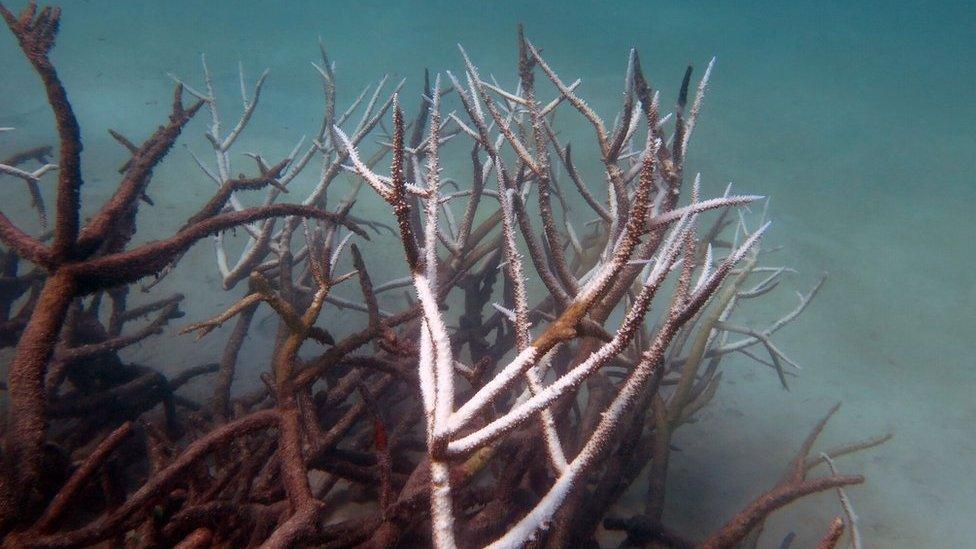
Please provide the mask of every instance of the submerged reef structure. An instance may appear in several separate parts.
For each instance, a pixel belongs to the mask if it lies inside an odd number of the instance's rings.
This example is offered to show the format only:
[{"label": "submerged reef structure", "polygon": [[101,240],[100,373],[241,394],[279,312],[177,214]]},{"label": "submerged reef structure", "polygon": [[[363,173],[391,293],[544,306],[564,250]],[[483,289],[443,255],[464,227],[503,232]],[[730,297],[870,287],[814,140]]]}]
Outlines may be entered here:
[{"label": "submerged reef structure", "polygon": [[[618,121],[609,127],[519,30],[517,82],[511,91],[483,76],[462,48],[463,73],[427,76],[419,108],[409,123],[399,101],[402,83],[384,93],[386,78],[339,110],[334,65],[320,49],[325,112],[316,134],[276,164],[252,153],[255,175],[233,175],[231,149],[252,120],[267,73],[262,74],[249,95],[241,70],[242,113],[234,126],[224,126],[207,64],[200,90],[178,79],[169,120],[140,144],[113,133],[130,154],[114,195],[84,224],[79,213],[83,192],[79,125],[50,57],[60,23],[60,10],[31,4],[18,15],[1,6],[0,13],[42,82],[61,142],[15,154],[0,163],[0,175],[22,179],[46,228],[45,176],[57,174],[51,229],[32,236],[0,213],[0,343],[14,349],[7,373],[0,482],[0,532],[5,546],[274,547],[307,546],[590,547],[617,530],[631,547],[754,547],[770,514],[807,494],[837,489],[839,516],[823,529],[822,547],[834,547],[844,535],[860,546],[855,515],[842,489],[865,479],[836,473],[834,458],[882,443],[884,436],[810,455],[832,411],[813,430],[782,476],[715,532],[677,532],[664,522],[673,435],[709,404],[721,384],[723,359],[738,352],[768,366],[785,389],[796,365],[772,340],[777,332],[800,316],[822,284],[799,296],[797,306],[766,326],[753,328],[736,320],[738,311],[774,292],[791,269],[762,265],[761,239],[769,224],[741,210],[762,197],[731,193],[707,200],[699,195],[699,177],[685,177],[685,160],[711,72],[710,64],[691,98],[691,67],[684,75],[673,114],[665,116],[636,51],[630,51]],[[227,310],[181,329],[201,337],[232,323],[220,360],[168,377],[149,365],[126,363],[119,351],[162,333],[181,313],[182,295],[156,296],[138,307],[128,305],[133,290],[148,294],[194,244],[210,236],[215,244],[217,269],[225,290],[246,288],[245,296]],[[133,245],[139,211],[153,206],[148,185],[187,123],[203,110],[212,116],[206,135],[216,163],[193,157],[217,191],[174,235]],[[272,309],[279,325],[258,391],[236,395],[231,389],[257,310]],[[588,188],[574,152],[555,129],[556,112],[579,115],[594,131],[606,193]],[[368,234],[398,240],[409,276],[381,281],[369,253]],[[353,211],[363,183],[390,205],[389,223]],[[362,324],[341,338],[319,321],[325,307],[341,307]],[[594,219],[583,237],[574,230],[568,195],[573,188]],[[441,167],[451,150],[463,150],[469,182],[446,178]],[[279,202],[305,172],[315,172],[312,190],[298,203]],[[387,312],[380,302],[396,289],[409,289],[405,308]],[[354,182],[342,200],[330,204],[327,194],[342,174]],[[191,382],[213,395],[201,402],[179,394]],[[360,299],[339,298],[334,287],[358,282]],[[643,503],[624,516],[614,505],[626,495]],[[244,193],[265,190],[261,206],[244,207]],[[539,81],[555,90],[544,102]],[[446,101],[458,109],[444,116]]]}]

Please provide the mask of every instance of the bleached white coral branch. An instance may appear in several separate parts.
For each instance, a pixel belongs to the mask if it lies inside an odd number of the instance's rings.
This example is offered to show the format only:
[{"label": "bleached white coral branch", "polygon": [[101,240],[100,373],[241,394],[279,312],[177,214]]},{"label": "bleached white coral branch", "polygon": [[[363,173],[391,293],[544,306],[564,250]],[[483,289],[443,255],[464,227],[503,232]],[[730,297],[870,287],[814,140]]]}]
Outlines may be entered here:
[{"label": "bleached white coral branch", "polygon": [[[675,301],[667,315],[667,319],[650,346],[606,411],[602,414],[601,419],[593,434],[567,469],[535,507],[501,537],[489,546],[496,549],[521,547],[539,531],[547,526],[570,492],[582,479],[592,465],[606,448],[606,443],[625,414],[633,405],[656,368],[660,367],[667,346],[680,320],[692,312]],[[756,243],[766,226],[764,226],[738,249],[717,269],[706,285],[713,288],[730,272],[733,264],[741,259]],[[688,302],[688,306],[701,306],[703,302],[693,296]]]}]

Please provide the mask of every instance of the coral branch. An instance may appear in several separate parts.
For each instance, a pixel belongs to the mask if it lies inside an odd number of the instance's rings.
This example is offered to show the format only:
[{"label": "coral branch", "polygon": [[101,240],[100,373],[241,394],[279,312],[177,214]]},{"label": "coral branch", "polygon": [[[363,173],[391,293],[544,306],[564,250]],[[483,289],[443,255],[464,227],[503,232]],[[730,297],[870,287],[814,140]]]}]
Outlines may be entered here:
[{"label": "coral branch", "polygon": [[857,474],[846,476],[831,476],[778,487],[760,496],[718,531],[701,544],[702,549],[714,549],[732,547],[742,540],[772,512],[802,497],[815,493],[835,488],[863,483],[865,478]]},{"label": "coral branch", "polygon": [[132,422],[126,422],[106,437],[76,470],[58,493],[52,500],[43,514],[32,528],[38,533],[45,534],[66,510],[68,505],[76,494],[104,462],[115,449],[120,444],[132,433]]},{"label": "coral branch", "polygon": [[17,40],[23,53],[41,79],[54,116],[60,141],[59,162],[59,172],[56,207],[56,219],[52,255],[59,260],[67,258],[78,234],[80,199],[82,180],[80,163],[82,147],[80,135],[80,128],[64,88],[48,55],[54,45],[60,22],[60,8],[43,7],[38,14],[36,6],[32,0],[17,18],[7,8],[0,5],[0,13]]},{"label": "coral branch", "polygon": [[83,292],[87,293],[117,285],[135,282],[141,278],[157,273],[169,264],[174,257],[187,250],[195,243],[209,235],[251,222],[273,217],[294,216],[325,220],[341,224],[368,240],[368,234],[356,225],[340,216],[314,207],[288,204],[276,204],[220,214],[192,224],[166,240],[143,245],[133,249],[108,256],[96,258],[84,263],[67,267],[79,281]]}]

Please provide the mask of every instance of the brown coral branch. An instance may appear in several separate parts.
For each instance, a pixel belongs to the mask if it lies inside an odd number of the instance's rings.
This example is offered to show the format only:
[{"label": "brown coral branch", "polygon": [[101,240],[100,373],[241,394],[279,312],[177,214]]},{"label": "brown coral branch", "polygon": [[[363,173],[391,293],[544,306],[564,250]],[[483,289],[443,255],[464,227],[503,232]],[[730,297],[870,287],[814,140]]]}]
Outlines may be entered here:
[{"label": "brown coral branch", "polygon": [[135,282],[143,277],[153,275],[168,265],[174,257],[185,251],[198,241],[209,235],[247,223],[272,217],[293,216],[320,219],[340,224],[369,240],[368,234],[353,223],[333,213],[324,211],[314,207],[289,204],[275,204],[219,214],[188,226],[168,239],[143,245],[133,249],[103,257],[98,257],[83,263],[65,267],[79,280],[82,293],[88,293],[117,285]]},{"label": "brown coral branch", "polygon": [[214,390],[212,400],[212,406],[216,414],[220,417],[226,419],[230,417],[230,391],[234,377],[239,354],[249,330],[257,308],[256,302],[238,313],[238,317],[231,333],[226,343],[220,360],[218,374],[214,384]]},{"label": "brown coral branch", "polygon": [[206,547],[210,547],[213,540],[213,533],[210,529],[201,527],[192,532],[175,546],[175,549],[202,549]]},{"label": "brown coral branch", "polygon": [[774,511],[798,499],[811,494],[835,488],[863,483],[865,479],[859,475],[846,475],[844,476],[830,476],[779,486],[761,495],[733,518],[724,526],[700,545],[701,549],[716,549],[733,547],[742,540],[757,526]]},{"label": "brown coral branch", "polygon": [[[75,253],[85,258],[106,240],[112,240],[112,251],[120,250],[129,240],[134,229],[128,229],[119,219],[134,218],[139,199],[143,196],[150,181],[154,167],[165,157],[185,126],[204,103],[200,100],[186,109],[182,103],[182,86],[178,85],[174,93],[173,105],[168,124],[159,128],[133,155],[121,182],[113,195],[79,234]],[[128,232],[120,232],[121,228]]]},{"label": "brown coral branch", "polygon": [[845,524],[843,520],[839,515],[832,520],[826,533],[820,541],[818,545],[818,549],[834,549],[837,545],[843,535],[845,528]]},{"label": "brown coral branch", "polygon": [[78,346],[63,350],[57,353],[56,360],[72,361],[98,354],[115,351],[131,345],[151,336],[161,334],[163,328],[170,320],[179,316],[178,303],[170,303],[166,305],[153,321],[136,331],[101,342]]},{"label": "brown coral branch", "polygon": [[7,216],[0,212],[0,242],[17,253],[20,257],[47,269],[53,269],[56,260],[53,253],[39,241],[18,228]]},{"label": "brown coral branch", "polygon": [[393,143],[393,153],[391,167],[391,183],[392,193],[388,200],[393,207],[399,230],[400,235],[408,266],[411,272],[416,272],[420,259],[418,246],[411,219],[411,213],[412,207],[407,195],[404,168],[404,125],[403,114],[399,105],[399,100],[395,96],[393,106],[393,122],[394,126]]},{"label": "brown coral branch", "polygon": [[125,422],[105,438],[75,471],[58,493],[51,501],[42,515],[32,527],[32,531],[38,534],[47,533],[60,516],[66,511],[72,499],[95,472],[108,458],[115,449],[132,433],[133,427],[131,422]]},{"label": "brown coral branch", "polygon": [[262,171],[261,175],[253,178],[241,177],[229,180],[222,185],[214,196],[194,215],[190,217],[185,226],[189,226],[219,214],[233,193],[242,190],[254,190],[263,188],[270,185],[277,185],[276,180],[285,168],[289,161],[286,159],[273,166]]},{"label": "brown coral branch", "polygon": [[82,148],[79,126],[65,90],[48,55],[54,45],[60,22],[60,8],[43,7],[38,14],[36,5],[32,0],[16,18],[5,6],[0,5],[0,13],[16,38],[23,52],[41,79],[50,105],[54,115],[60,141],[58,186],[54,240],[52,244],[52,254],[55,259],[62,260],[69,257],[79,230],[80,193],[82,182],[80,161]]},{"label": "brown coral branch", "polygon": [[200,459],[240,437],[278,424],[279,416],[276,410],[263,410],[246,416],[215,429],[203,437],[190,444],[182,453],[163,469],[155,474],[120,506],[109,514],[82,528],[68,532],[35,537],[26,536],[19,539],[25,547],[65,547],[92,544],[115,535],[131,516],[159,497],[161,493],[178,483],[188,469],[196,464]]}]

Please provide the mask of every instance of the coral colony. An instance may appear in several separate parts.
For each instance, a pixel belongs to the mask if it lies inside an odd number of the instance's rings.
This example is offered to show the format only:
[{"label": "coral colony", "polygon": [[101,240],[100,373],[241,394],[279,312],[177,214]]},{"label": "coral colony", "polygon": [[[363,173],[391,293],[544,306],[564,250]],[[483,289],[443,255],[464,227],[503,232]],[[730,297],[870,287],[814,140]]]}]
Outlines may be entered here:
[{"label": "coral colony", "polygon": [[[86,222],[80,219],[82,147],[77,119],[49,56],[59,27],[59,9],[29,5],[19,16],[0,6],[7,25],[40,79],[56,122],[59,146],[33,148],[2,161],[0,173],[25,183],[44,230],[32,236],[1,214],[0,340],[15,351],[8,366],[0,486],[0,534],[9,547],[130,546],[300,546],[576,547],[623,535],[628,545],[674,547],[754,546],[770,513],[806,495],[837,489],[842,502],[820,545],[831,548],[843,537],[860,546],[855,516],[842,489],[865,479],[835,472],[834,458],[884,442],[884,436],[810,455],[833,410],[815,427],[780,479],[712,534],[678,532],[664,523],[671,438],[716,395],[723,359],[738,352],[768,366],[785,389],[796,365],[772,339],[803,312],[821,285],[800,296],[795,308],[765,327],[737,323],[735,313],[775,291],[790,268],[762,265],[761,238],[769,226],[743,207],[761,198],[731,192],[710,200],[699,196],[699,178],[685,175],[684,164],[712,67],[710,63],[689,103],[691,68],[685,74],[672,115],[666,116],[634,50],[628,57],[621,111],[611,128],[543,58],[538,48],[518,32],[518,82],[509,90],[484,76],[462,48],[463,71],[426,77],[418,110],[409,122],[401,105],[401,83],[388,92],[385,78],[340,110],[334,68],[323,47],[317,69],[324,87],[324,115],[316,134],[277,163],[250,153],[252,176],[234,175],[231,152],[256,109],[267,72],[250,89],[241,70],[242,114],[232,126],[225,125],[205,62],[200,89],[178,79],[168,121],[142,142],[112,133],[129,154],[114,194]],[[220,363],[199,365],[170,378],[146,365],[124,362],[119,351],[161,333],[181,312],[182,295],[152,298],[152,289],[196,242],[212,237],[222,285],[247,294],[227,310],[181,329],[200,338],[227,323]],[[153,206],[148,184],[191,118],[208,115],[212,159],[192,157],[218,190],[177,232],[149,243],[133,245],[139,211]],[[257,391],[231,393],[242,347],[260,309],[270,310],[280,325]],[[594,130],[607,192],[589,188],[571,147],[554,127],[557,110],[561,118],[577,115]],[[393,280],[370,263],[369,238],[397,238],[410,276]],[[359,326],[338,339],[316,321],[325,307],[341,307]],[[363,182],[389,205],[385,219],[368,219],[353,206]],[[460,182],[441,176],[447,150],[459,150],[470,166]],[[572,224],[566,196],[573,191],[592,219],[583,235]],[[317,181],[299,203],[280,202],[300,173]],[[192,382],[213,396],[201,402],[179,395]],[[331,290],[342,283],[357,286],[361,299],[341,298]],[[239,197],[264,190],[263,205],[245,208]],[[381,309],[378,295],[397,294],[398,311]],[[626,493],[635,503],[625,516],[614,506]],[[153,299],[130,307],[130,294],[141,289]],[[42,197],[46,189],[56,196],[50,221]],[[326,192],[341,187],[345,198],[333,203]],[[445,116],[447,100],[458,108]]]}]

